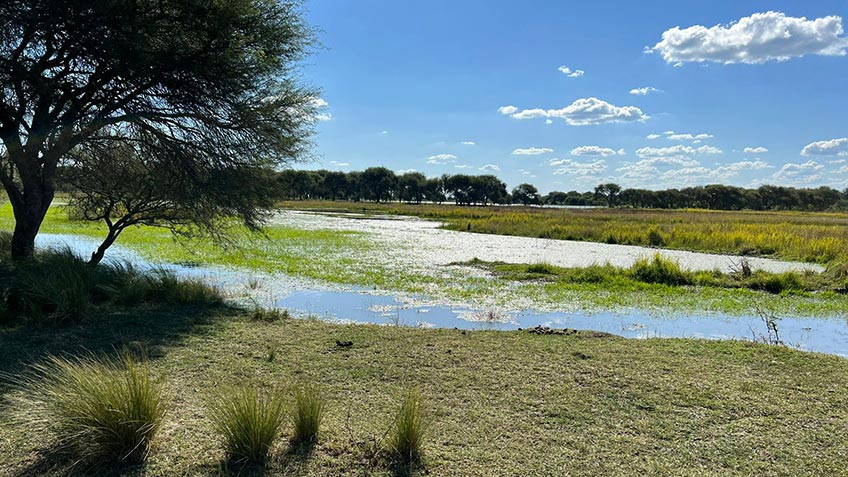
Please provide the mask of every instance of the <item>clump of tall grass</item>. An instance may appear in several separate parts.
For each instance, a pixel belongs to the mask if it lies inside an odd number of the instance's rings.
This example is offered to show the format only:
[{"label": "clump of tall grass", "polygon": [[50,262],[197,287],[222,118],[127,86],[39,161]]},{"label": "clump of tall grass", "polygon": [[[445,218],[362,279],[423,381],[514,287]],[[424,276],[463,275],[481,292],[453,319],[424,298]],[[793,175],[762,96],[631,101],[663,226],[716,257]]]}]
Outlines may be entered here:
[{"label": "clump of tall grass", "polygon": [[287,309],[271,308],[271,309],[255,306],[249,315],[250,320],[253,321],[271,323],[291,319],[291,315]]},{"label": "clump of tall grass", "polygon": [[422,448],[427,432],[427,423],[423,412],[422,397],[416,389],[409,389],[404,393],[400,407],[389,430],[387,443],[388,449],[393,458],[400,463],[406,464],[414,462],[420,459],[422,452]]},{"label": "clump of tall grass", "polygon": [[16,404],[27,413],[19,418],[29,425],[40,426],[54,434],[60,447],[72,451],[80,461],[95,464],[109,464],[140,461],[146,458],[150,443],[160,427],[165,411],[162,390],[162,381],[152,376],[149,366],[125,353],[119,359],[90,356],[73,358],[48,357],[43,363],[35,365],[18,383],[22,390]]},{"label": "clump of tall grass", "polygon": [[554,268],[550,264],[544,263],[536,263],[534,264],[528,265],[527,270],[528,273],[540,274],[544,274],[549,275],[555,272]]},{"label": "clump of tall grass", "polygon": [[133,305],[147,301],[160,303],[217,305],[223,301],[220,290],[197,279],[179,279],[172,273],[161,270],[143,272],[128,264],[113,262],[91,265],[66,248],[38,252],[33,258],[19,263],[3,262],[0,266],[0,290],[3,298],[2,311],[7,318],[23,317],[38,321],[51,321],[59,323],[78,322],[84,319],[97,304],[106,303]]},{"label": "clump of tall grass", "polygon": [[630,270],[634,278],[640,281],[648,283],[656,283],[670,285],[686,285],[691,284],[691,279],[690,275],[681,269],[678,263],[670,259],[665,258],[657,252],[652,259],[641,258],[636,261]]},{"label": "clump of tall grass", "polygon": [[320,426],[324,414],[325,402],[317,385],[306,383],[297,387],[294,392],[294,405],[291,416],[293,428],[293,433],[292,442],[301,445],[311,445],[318,441]]},{"label": "clump of tall grass", "polygon": [[229,457],[236,461],[255,464],[265,462],[274,442],[280,435],[282,426],[286,418],[286,405],[283,393],[278,389],[263,393],[251,387],[237,387],[222,391],[209,405],[209,416],[215,429],[223,439]]}]

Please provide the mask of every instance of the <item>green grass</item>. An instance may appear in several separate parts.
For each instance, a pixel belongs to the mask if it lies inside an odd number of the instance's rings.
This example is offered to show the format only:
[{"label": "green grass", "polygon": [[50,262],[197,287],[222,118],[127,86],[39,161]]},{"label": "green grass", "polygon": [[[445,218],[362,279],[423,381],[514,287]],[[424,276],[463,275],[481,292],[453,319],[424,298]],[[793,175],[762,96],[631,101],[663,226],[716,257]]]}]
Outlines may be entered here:
[{"label": "green grass", "polygon": [[522,207],[460,207],[448,205],[421,205],[332,202],[295,202],[282,203],[285,208],[411,215],[445,221],[448,229],[483,233],[648,246],[661,246],[665,248],[744,255],[763,256],[825,264],[848,257],[848,214],[842,213],[676,210],[630,209],[561,209]]},{"label": "green grass", "polygon": [[223,440],[228,457],[236,462],[254,464],[264,463],[275,441],[280,435],[286,415],[286,402],[284,393],[278,388],[262,393],[249,385],[215,390],[216,394],[209,406],[208,414],[214,428]]},{"label": "green grass", "polygon": [[[265,476],[393,475],[391,463],[373,454],[374,445],[390,426],[404,391],[414,385],[425,402],[430,424],[418,475],[493,476],[601,475],[762,476],[844,475],[848,443],[844,438],[848,412],[848,361],[841,358],[743,342],[676,339],[630,340],[587,333],[564,336],[542,336],[524,332],[424,330],[382,326],[344,325],[289,319],[268,324],[251,321],[247,313],[187,307],[143,308],[96,317],[80,326],[59,328],[22,327],[0,329],[0,370],[15,376],[27,369],[20,362],[40,362],[46,354],[74,356],[92,351],[105,353],[131,343],[149,350],[152,375],[168,377],[165,392],[170,407],[143,467],[126,469],[123,476],[217,476],[227,450],[208,417],[205,398],[223,384],[264,383],[266,387],[298,380],[320,382],[326,401],[320,441],[308,456],[288,454],[283,439],[266,463]],[[0,475],[72,475],[51,451],[54,441],[37,427],[13,424],[11,414],[34,412],[34,408],[0,405]],[[280,360],[264,360],[264,346],[270,339],[280,344]],[[336,349],[336,339],[354,341],[352,349]],[[20,391],[0,386],[0,395],[12,398]]]},{"label": "green grass", "polygon": [[422,397],[416,389],[412,388],[404,393],[401,399],[401,404],[389,433],[388,440],[388,447],[392,457],[402,464],[408,464],[416,462],[421,458],[427,430],[427,423],[423,413]]},{"label": "green grass", "polygon": [[146,458],[150,443],[157,433],[165,415],[161,382],[152,376],[147,365],[126,354],[119,358],[98,358],[90,355],[68,358],[50,356],[38,363],[15,381],[22,390],[12,405],[12,411],[17,411],[17,425],[21,428],[37,429],[52,436],[59,448],[70,453],[73,460],[71,465],[99,466],[124,462],[139,462]]},{"label": "green grass", "polygon": [[298,445],[313,445],[318,441],[321,422],[324,415],[325,404],[324,399],[318,387],[314,384],[308,383],[298,385],[294,391],[294,405],[291,416],[293,432],[292,442]]}]

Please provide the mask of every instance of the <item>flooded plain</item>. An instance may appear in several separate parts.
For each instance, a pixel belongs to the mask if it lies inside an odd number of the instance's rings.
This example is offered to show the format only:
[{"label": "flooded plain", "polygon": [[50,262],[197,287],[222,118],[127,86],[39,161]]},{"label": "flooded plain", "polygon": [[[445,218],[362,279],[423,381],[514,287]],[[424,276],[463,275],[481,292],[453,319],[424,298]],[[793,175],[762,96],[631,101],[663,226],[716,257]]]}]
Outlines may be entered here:
[{"label": "flooded plain", "polygon": [[[508,330],[532,328],[537,326],[599,331],[632,338],[675,337],[717,339],[762,340],[768,331],[762,317],[757,315],[732,316],[718,313],[679,313],[657,310],[624,309],[611,311],[576,310],[554,311],[522,307],[480,307],[391,291],[339,286],[281,274],[226,267],[151,262],[132,250],[116,245],[108,251],[108,260],[128,262],[142,269],[163,268],[183,277],[200,278],[221,288],[232,301],[241,305],[286,309],[296,316],[350,323],[367,323],[428,328],[453,328],[473,330]],[[624,247],[571,242],[564,245],[550,244],[557,254],[548,249],[524,251],[507,257],[502,254],[511,246],[496,251],[492,244],[502,239],[511,244],[513,237],[485,236],[440,230],[423,221],[410,226],[408,221],[327,217],[315,217],[296,213],[287,215],[290,224],[295,221],[308,228],[316,220],[325,225],[330,221],[340,228],[356,226],[356,230],[395,230],[377,236],[379,240],[400,240],[404,230],[427,229],[443,240],[428,238],[404,248],[397,254],[421,266],[453,261],[474,256],[490,259],[525,261],[536,254],[549,262],[560,264],[570,247],[596,246],[605,253]],[[848,320],[843,316],[823,317],[784,316],[776,321],[783,343],[805,350],[848,356]],[[36,245],[42,248],[68,247],[83,258],[96,246],[96,240],[76,235],[40,234]],[[718,267],[727,260],[727,256],[669,251],[661,252],[689,258],[688,266]],[[752,264],[772,270],[797,269],[808,265],[768,260],[752,260]],[[453,234],[472,237],[464,257],[459,248]],[[433,250],[440,243],[445,245],[441,254]],[[626,260],[646,251],[633,250]],[[389,254],[387,246],[375,248]],[[397,228],[398,222],[407,224]]]}]

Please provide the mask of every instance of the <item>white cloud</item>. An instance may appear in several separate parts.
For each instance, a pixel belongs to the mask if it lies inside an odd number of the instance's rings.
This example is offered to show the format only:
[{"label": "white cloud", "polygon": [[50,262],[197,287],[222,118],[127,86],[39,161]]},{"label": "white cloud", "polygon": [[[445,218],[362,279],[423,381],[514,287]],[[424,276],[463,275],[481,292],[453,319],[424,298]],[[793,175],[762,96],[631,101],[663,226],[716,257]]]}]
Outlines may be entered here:
[{"label": "white cloud", "polygon": [[659,52],[666,62],[678,65],[688,62],[702,62],[759,64],[774,60],[781,61],[810,54],[832,56],[845,56],[848,39],[843,36],[842,17],[830,16],[809,20],[805,17],[789,17],[781,12],[770,11],[763,13],[756,13],[729,24],[707,27],[696,25],[686,28],[675,27],[663,32],[661,41],[646,51]]},{"label": "white cloud", "polygon": [[647,95],[654,92],[659,92],[662,90],[649,86],[645,86],[647,87],[634,88],[629,91],[629,94],[634,95],[646,96]]},{"label": "white cloud", "polygon": [[557,69],[564,74],[569,77],[575,78],[578,77],[583,76],[585,72],[584,71],[579,69],[573,70],[566,66],[561,66]]},{"label": "white cloud", "polygon": [[768,149],[764,147],[759,146],[757,147],[745,147],[743,151],[746,154],[760,154],[768,152]]},{"label": "white cloud", "polygon": [[838,138],[829,140],[812,142],[804,147],[801,152],[801,156],[848,156],[848,138]]},{"label": "white cloud", "polygon": [[594,97],[577,99],[570,105],[560,109],[544,109],[538,108],[519,110],[514,106],[502,106],[498,110],[501,114],[508,115],[516,119],[547,118],[560,118],[565,120],[567,124],[574,126],[580,126],[619,122],[643,121],[650,118],[637,107],[631,106],[620,107]]},{"label": "white cloud", "polygon": [[389,133],[387,130],[384,130],[380,132],[380,134],[385,135]]},{"label": "white cloud", "polygon": [[499,166],[494,164],[487,164],[479,168],[480,171],[489,172],[494,172],[499,171],[501,170]]},{"label": "white cloud", "polygon": [[346,167],[350,165],[348,162],[341,162],[333,160],[329,161],[329,165],[330,164],[337,167]]},{"label": "white cloud", "polygon": [[450,154],[438,154],[429,157],[427,163],[430,164],[445,164],[449,162],[454,162],[457,158],[457,156]]},{"label": "white cloud", "polygon": [[554,122],[550,119],[546,119],[544,123],[549,125],[553,123]]},{"label": "white cloud", "polygon": [[558,168],[553,171],[553,175],[560,175],[569,174],[581,176],[600,174],[606,170],[606,163],[603,159],[599,159],[593,162],[581,162],[570,159],[552,159],[549,163],[549,165]]},{"label": "white cloud", "polygon": [[329,104],[325,99],[318,97],[314,97],[310,102],[311,106],[316,112],[314,118],[319,121],[329,121],[333,119],[332,114],[325,109],[329,108]]},{"label": "white cloud", "polygon": [[843,164],[847,162],[848,162],[848,160],[844,159],[835,159],[837,160],[832,160],[826,161],[830,164]]},{"label": "white cloud", "polygon": [[400,169],[402,170],[398,170],[395,172],[399,175],[401,175],[409,173],[412,173],[419,172],[415,169]]},{"label": "white cloud", "polygon": [[781,169],[774,173],[772,177],[778,180],[782,180],[802,184],[813,182],[822,178],[825,166],[815,161],[809,160],[803,163],[787,163],[782,166]]},{"label": "white cloud", "polygon": [[477,144],[473,141],[463,141],[459,144],[473,146]]},{"label": "white cloud", "polygon": [[553,152],[554,150],[550,148],[543,148],[531,147],[529,148],[519,148],[512,151],[511,155],[539,155]]},{"label": "white cloud", "polygon": [[761,160],[757,159],[753,161],[741,161],[723,166],[719,167],[719,169],[723,169],[731,171],[754,170],[759,170],[768,168],[772,168],[772,166]]},{"label": "white cloud", "polygon": [[588,146],[580,146],[575,148],[570,151],[571,155],[576,156],[595,156],[606,157],[616,155],[625,155],[625,151],[622,148],[617,151],[613,149],[604,147],[587,145]]},{"label": "white cloud", "polygon": [[453,166],[458,169],[467,169],[473,167],[470,165],[465,164],[462,164],[458,165]]},{"label": "white cloud", "polygon": [[661,137],[661,135],[659,134],[649,134],[649,135],[645,137],[650,140],[656,139]]},{"label": "white cloud", "polygon": [[704,145],[706,146],[701,146],[696,149],[696,152],[700,154],[723,154],[723,152],[720,148],[712,146]]},{"label": "white cloud", "polygon": [[684,145],[675,145],[673,146],[657,148],[653,147],[646,147],[640,148],[635,151],[637,156],[641,158],[658,157],[692,156],[696,151],[693,147]]}]

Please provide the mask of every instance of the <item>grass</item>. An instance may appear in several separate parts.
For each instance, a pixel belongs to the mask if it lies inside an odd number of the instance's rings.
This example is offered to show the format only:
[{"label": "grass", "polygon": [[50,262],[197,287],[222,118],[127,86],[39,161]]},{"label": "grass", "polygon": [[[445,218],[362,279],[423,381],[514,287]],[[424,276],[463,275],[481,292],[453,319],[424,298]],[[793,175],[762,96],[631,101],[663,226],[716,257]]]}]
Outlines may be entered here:
[{"label": "grass", "polygon": [[146,301],[184,305],[188,304],[208,306],[220,305],[223,301],[221,290],[196,279],[179,279],[173,273],[163,270],[143,272],[128,264],[114,263],[102,263],[97,266],[91,266],[67,249],[40,251],[30,260],[14,264],[6,258],[0,260],[0,289],[3,299],[0,315],[5,321],[47,321],[55,323],[77,323],[85,319],[96,306],[107,307],[118,305],[134,305]]},{"label": "grass", "polygon": [[156,435],[165,416],[161,382],[152,376],[147,365],[126,354],[119,358],[98,358],[91,356],[68,358],[49,356],[41,363],[36,364],[17,381],[23,390],[13,408],[27,411],[18,415],[20,428],[36,428],[53,435],[61,449],[72,453],[75,463],[98,465],[143,461],[147,454],[151,441]]},{"label": "grass", "polygon": [[678,287],[707,287],[717,289],[743,289],[763,291],[773,294],[787,294],[812,297],[817,294],[831,296],[840,299],[848,290],[841,277],[844,272],[840,267],[822,273],[808,272],[794,272],[772,273],[763,271],[730,273],[718,271],[683,271],[675,261],[657,254],[651,258],[641,258],[628,268],[620,268],[608,264],[576,268],[557,267],[549,264],[512,264],[474,260],[462,264],[486,269],[505,279],[519,282],[539,281],[565,285],[577,284],[602,285],[609,290],[650,290],[651,284]]},{"label": "grass", "polygon": [[[744,342],[677,339],[630,340],[587,333],[563,336],[516,332],[421,330],[396,327],[341,325],[305,320],[285,320],[268,324],[252,322],[247,314],[220,308],[144,307],[129,312],[115,311],[74,327],[25,327],[0,329],[0,369],[15,376],[22,372],[21,362],[40,362],[45,354],[73,356],[91,350],[101,353],[135,342],[150,350],[151,372],[169,377],[165,391],[170,407],[143,467],[126,471],[123,475],[166,476],[216,476],[226,450],[208,418],[205,396],[227,383],[320,382],[326,402],[321,438],[307,458],[278,451],[265,463],[265,476],[393,475],[391,463],[372,456],[370,443],[384,434],[406,388],[417,387],[432,421],[419,470],[420,475],[568,475],[799,476],[844,475],[848,443],[843,437],[848,415],[848,361],[842,358]],[[51,457],[52,440],[37,427],[12,423],[11,413],[33,413],[35,408],[0,405],[0,475],[66,475],[74,473]],[[263,345],[271,339],[279,343],[281,359],[265,361]],[[355,341],[352,349],[336,349],[336,339]],[[0,393],[10,399],[20,391],[0,386]]]},{"label": "grass", "polygon": [[314,445],[318,440],[320,427],[324,414],[325,402],[317,386],[309,383],[298,385],[294,392],[294,405],[291,416],[293,429],[292,442],[298,445],[307,446]]},{"label": "grass", "polygon": [[445,221],[448,229],[484,233],[648,246],[661,246],[665,248],[755,256],[763,256],[825,264],[848,257],[848,213],[676,210],[630,209],[564,209],[521,207],[460,207],[448,205],[422,205],[330,202],[284,202],[283,207],[302,209],[411,215]]},{"label": "grass", "polygon": [[426,422],[422,409],[422,397],[416,389],[412,388],[403,393],[401,404],[389,433],[388,446],[393,457],[401,464],[408,464],[416,462],[420,459],[427,429]]},{"label": "grass", "polygon": [[275,441],[279,437],[286,415],[285,395],[278,388],[267,392],[260,392],[249,386],[239,386],[219,391],[210,404],[208,414],[214,428],[223,440],[228,457],[234,461],[252,464],[259,464],[265,461]]}]

